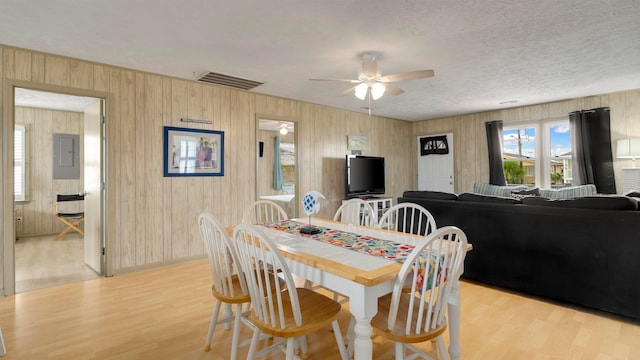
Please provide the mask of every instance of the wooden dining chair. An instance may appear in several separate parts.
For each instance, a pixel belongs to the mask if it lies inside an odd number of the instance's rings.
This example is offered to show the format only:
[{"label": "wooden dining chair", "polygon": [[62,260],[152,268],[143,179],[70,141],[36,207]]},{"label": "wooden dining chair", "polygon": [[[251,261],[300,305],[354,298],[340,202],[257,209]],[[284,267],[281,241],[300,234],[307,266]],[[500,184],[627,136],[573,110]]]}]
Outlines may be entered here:
[{"label": "wooden dining chair", "polygon": [[406,202],[404,203],[399,203],[391,207],[383,214],[378,223],[378,227],[389,230],[420,235],[428,235],[436,229],[436,223],[432,214],[425,208],[418,204]]},{"label": "wooden dining chair", "polygon": [[[418,244],[404,262],[395,281],[392,293],[378,299],[378,312],[371,321],[375,333],[394,342],[394,354],[396,360],[422,358],[433,359],[413,344],[429,341],[436,344],[440,359],[449,359],[442,335],[447,327],[446,312],[449,298],[453,285],[461,275],[467,250],[467,238],[463,231],[453,226],[447,226],[434,231]],[[409,278],[411,283],[407,292],[407,282]],[[406,355],[408,349],[412,354]]]},{"label": "wooden dining chair", "polygon": [[350,224],[366,226],[377,226],[377,216],[372,207],[365,201],[359,198],[354,198],[346,201],[339,207],[334,216],[333,220]]},{"label": "wooden dining chair", "polygon": [[[59,240],[69,232],[74,231],[84,236],[84,230],[80,225],[84,220],[85,214],[81,206],[84,200],[84,193],[72,194],[68,195],[64,194],[57,194],[56,201],[54,205],[54,216],[67,226],[55,237],[55,240]],[[70,208],[62,209],[60,208],[64,205],[72,202],[76,204],[76,207],[72,212]]]},{"label": "wooden dining chair", "polygon": [[[257,227],[245,224],[241,224],[235,227],[233,236],[239,259],[246,278],[252,302],[252,309],[248,317],[249,321],[256,326],[247,359],[252,359],[256,356],[259,337],[262,333],[287,339],[285,350],[287,360],[299,357],[294,353],[296,346],[296,339],[302,338],[302,357],[307,356],[305,335],[318,331],[331,325],[334,333],[341,359],[348,359],[337,318],[341,311],[341,304],[323,295],[306,288],[296,288],[292,275],[283,256],[272,241]],[[286,289],[271,289],[272,283],[262,281],[274,273],[278,274],[283,280],[286,285]],[[275,287],[281,286],[276,282]],[[268,348],[262,351],[272,350]]]},{"label": "wooden dining chair", "polygon": [[243,224],[271,223],[289,218],[283,208],[273,201],[267,200],[257,200],[244,212],[242,219]]},{"label": "wooden dining chair", "polygon": [[[244,322],[242,317],[243,311],[243,304],[247,305],[246,312],[249,307],[251,298],[244,276],[240,276],[239,263],[235,250],[224,228],[216,218],[207,213],[201,213],[198,218],[200,230],[208,257],[213,280],[212,293],[217,301],[211,319],[205,347],[205,351],[209,351],[216,326],[224,323],[227,330],[233,327],[232,344],[230,358],[236,359],[239,342],[240,323]],[[221,304],[225,304],[224,316],[219,318]],[[235,316],[232,308],[232,304],[236,305]],[[245,322],[252,329],[254,328]]]}]

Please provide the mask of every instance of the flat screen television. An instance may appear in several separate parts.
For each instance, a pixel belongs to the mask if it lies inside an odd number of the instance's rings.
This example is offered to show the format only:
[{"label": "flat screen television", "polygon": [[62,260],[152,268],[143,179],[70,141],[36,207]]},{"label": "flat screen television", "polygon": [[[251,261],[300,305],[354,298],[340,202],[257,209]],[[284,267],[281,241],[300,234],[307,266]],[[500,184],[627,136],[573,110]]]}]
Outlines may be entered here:
[{"label": "flat screen television", "polygon": [[379,157],[354,155],[346,155],[345,185],[346,198],[363,197],[370,197],[374,195],[381,195],[385,193],[385,161],[383,157]]}]

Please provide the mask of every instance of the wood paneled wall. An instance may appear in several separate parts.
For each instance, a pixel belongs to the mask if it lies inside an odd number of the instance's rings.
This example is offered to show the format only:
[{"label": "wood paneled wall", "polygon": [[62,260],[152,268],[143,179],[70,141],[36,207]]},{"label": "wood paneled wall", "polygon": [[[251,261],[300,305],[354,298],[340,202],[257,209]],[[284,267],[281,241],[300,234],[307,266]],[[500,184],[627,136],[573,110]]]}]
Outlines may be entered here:
[{"label": "wood paneled wall", "polygon": [[[499,119],[510,122],[561,116],[575,110],[611,106],[613,142],[627,136],[640,136],[640,91],[636,90],[585,98],[413,123],[350,112],[323,106],[189,81],[22,49],[0,46],[0,71],[3,81],[0,108],[3,118],[3,146],[0,150],[3,171],[2,252],[12,249],[13,212],[12,190],[6,173],[11,173],[7,135],[14,124],[10,91],[14,85],[38,89],[107,98],[107,241],[108,273],[115,274],[205,256],[195,217],[202,211],[209,211],[228,226],[240,221],[242,213],[256,198],[256,120],[258,116],[295,121],[298,142],[300,194],[312,189],[320,191],[327,197],[319,216],[331,217],[344,196],[344,157],[347,152],[347,134],[368,137],[367,155],[386,156],[387,196],[394,198],[417,186],[416,155],[416,136],[441,132],[453,132],[455,137],[456,192],[472,191],[474,181],[488,181],[484,121]],[[177,126],[221,130],[225,132],[225,175],[221,177],[197,177],[179,178],[163,177],[162,158],[162,126]],[[213,125],[180,122],[180,117],[213,120]],[[615,160],[618,181],[620,168],[632,163]]]},{"label": "wood paneled wall", "polygon": [[[332,216],[344,196],[344,157],[347,152],[347,134],[366,136],[369,140],[367,154],[385,156],[387,160],[387,196],[396,197],[410,185],[407,171],[411,166],[409,145],[406,140],[411,133],[411,124],[407,122],[345,111],[323,106],[189,81],[22,49],[0,46],[0,70],[4,85],[1,98],[3,129],[13,127],[13,114],[10,90],[15,86],[107,98],[107,252],[109,273],[114,274],[205,256],[196,220],[201,211],[211,212],[226,225],[232,225],[240,221],[242,213],[256,198],[256,116],[296,121],[300,170],[299,192],[316,189],[327,197],[319,216]],[[162,159],[163,149],[162,126],[175,126],[221,130],[225,132],[225,175],[221,177],[197,177],[179,178],[163,177]],[[3,193],[3,249],[10,248],[13,214],[9,211],[13,206],[8,178],[4,177],[2,185]],[[181,118],[207,119],[214,121],[212,125],[179,122]],[[11,172],[9,161],[3,157],[8,151],[2,148],[3,170]]]},{"label": "wood paneled wall", "polygon": [[[28,150],[26,168],[29,173],[27,202],[15,204],[15,216],[20,216],[24,219],[22,224],[16,224],[16,236],[21,237],[54,234],[59,233],[67,226],[56,219],[53,214],[53,209],[57,194],[73,194],[83,191],[83,167],[80,168],[80,179],[53,179],[52,151],[53,147],[53,134],[57,133],[68,134],[77,134],[82,138],[84,131],[84,120],[83,113],[22,107],[16,107],[14,113],[15,123],[27,125],[27,142]],[[80,210],[80,204],[74,202],[65,205],[63,210],[69,212]],[[82,139],[80,144],[80,164],[83,163],[84,146]]]},{"label": "wood paneled wall", "polygon": [[[640,139],[640,89],[632,90],[588,97],[520,107],[419,122],[412,124],[412,148],[417,149],[417,137],[423,135],[450,132],[454,133],[455,188],[458,193],[473,191],[473,184],[477,181],[489,182],[488,159],[485,126],[485,122],[493,120],[503,120],[505,125],[516,123],[563,119],[567,119],[570,112],[601,107],[610,107],[612,147],[617,192],[622,193],[622,174],[621,169],[625,167],[633,167],[632,160],[615,159],[617,140],[631,137]],[[411,164],[415,164],[417,160],[417,152],[412,152]],[[415,167],[410,167],[413,171],[413,179],[418,179]],[[418,186],[416,180],[410,186]]]}]

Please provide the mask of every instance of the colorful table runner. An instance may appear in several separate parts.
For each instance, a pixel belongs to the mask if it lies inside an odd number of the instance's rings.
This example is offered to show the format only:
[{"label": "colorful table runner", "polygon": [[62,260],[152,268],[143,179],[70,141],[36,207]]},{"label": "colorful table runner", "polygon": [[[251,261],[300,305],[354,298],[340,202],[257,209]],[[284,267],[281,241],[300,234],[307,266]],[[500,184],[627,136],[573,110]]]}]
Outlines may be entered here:
[{"label": "colorful table runner", "polygon": [[315,225],[313,226],[322,230],[319,234],[312,235],[308,235],[300,233],[300,229],[309,225],[307,224],[290,220],[284,220],[276,222],[263,224],[264,226],[278,230],[314,239],[326,243],[342,247],[351,250],[375,256],[382,257],[389,260],[400,262],[404,262],[410,252],[414,249],[413,245],[399,243],[364,235],[357,234]]}]

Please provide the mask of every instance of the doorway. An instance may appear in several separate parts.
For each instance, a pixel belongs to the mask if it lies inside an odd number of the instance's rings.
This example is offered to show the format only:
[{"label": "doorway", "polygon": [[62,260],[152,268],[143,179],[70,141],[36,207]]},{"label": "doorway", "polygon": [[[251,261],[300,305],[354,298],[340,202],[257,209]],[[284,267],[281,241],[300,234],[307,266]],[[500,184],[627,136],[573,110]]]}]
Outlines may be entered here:
[{"label": "doorway", "polygon": [[[16,87],[14,91],[14,127],[25,129],[24,142],[14,141],[14,153],[18,150],[18,145],[24,146],[22,169],[14,167],[14,182],[23,188],[23,199],[14,203],[16,241],[14,245],[14,288],[16,293],[78,281],[96,278],[104,274],[102,255],[105,241],[102,231],[103,217],[103,153],[104,149],[103,124],[105,101],[96,97],[74,95]],[[85,200],[78,204],[86,215],[83,224],[84,236],[74,231],[55,241],[55,235],[67,227],[52,214],[57,194],[79,194],[85,194]],[[68,163],[61,164],[58,156],[53,155],[63,147],[56,147],[56,139],[76,136],[79,156],[70,159]],[[53,167],[63,165],[68,167],[79,166],[78,175],[64,176],[54,175]]]},{"label": "doorway", "polygon": [[296,123],[293,121],[276,119],[258,116],[257,129],[258,151],[256,164],[257,168],[257,199],[269,200],[275,202],[282,207],[290,218],[296,217],[298,213],[297,205],[298,177],[298,167]]},{"label": "doorway", "polygon": [[453,133],[440,134],[425,136],[418,136],[417,141],[418,147],[417,151],[418,165],[418,190],[426,190],[453,193],[455,181],[454,176],[454,138]]}]

